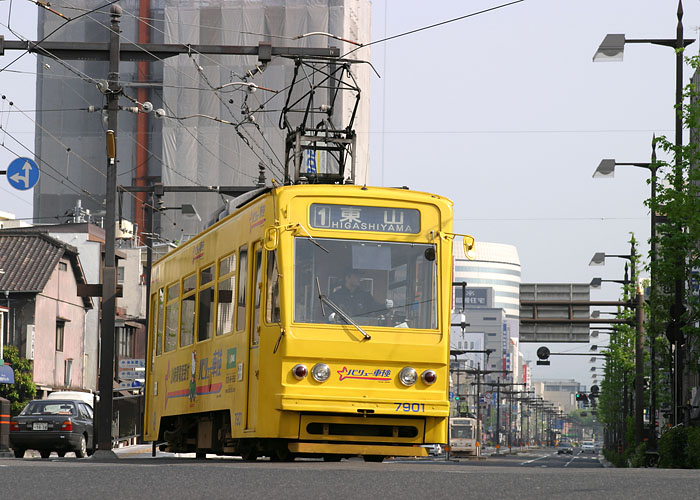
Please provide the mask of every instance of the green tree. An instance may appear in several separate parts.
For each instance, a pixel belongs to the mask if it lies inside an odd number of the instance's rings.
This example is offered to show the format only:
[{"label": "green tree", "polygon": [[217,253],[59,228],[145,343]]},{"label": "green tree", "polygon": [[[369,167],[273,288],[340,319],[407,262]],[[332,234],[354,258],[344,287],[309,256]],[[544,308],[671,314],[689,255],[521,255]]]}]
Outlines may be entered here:
[{"label": "green tree", "polygon": [[[632,407],[635,372],[635,341],[637,333],[635,323],[635,310],[631,307],[619,307],[616,317],[627,321],[627,324],[615,324],[606,351],[606,362],[603,379],[600,385],[600,393],[597,416],[606,429],[608,450],[611,456],[620,453],[614,462],[623,457],[624,450],[628,450],[634,442],[634,423]],[[632,233],[629,243],[632,247],[629,278],[638,276],[641,265],[639,256],[634,250],[637,242]],[[624,285],[620,301],[629,304],[633,301],[636,294],[636,283],[632,280]]]},{"label": "green tree", "polygon": [[[690,373],[698,373],[700,368],[697,353],[700,348],[700,300],[697,271],[700,267],[700,253],[697,246],[700,241],[700,158],[697,138],[686,145],[679,147],[663,136],[654,140],[669,157],[670,161],[658,160],[656,164],[664,182],[659,182],[655,199],[646,201],[651,210],[663,215],[657,222],[657,257],[650,267],[654,278],[656,292],[650,302],[650,313],[654,319],[650,326],[656,330],[654,335],[657,339],[656,350],[662,357],[658,366],[665,367],[670,365],[670,340],[679,339],[684,348],[681,360],[686,380]],[[695,85],[691,83],[685,90],[685,103],[682,110],[684,127],[697,131],[700,124],[700,95]],[[668,388],[670,381],[667,377],[663,385],[657,383],[657,387],[667,389],[660,391],[660,402],[670,399]],[[700,68],[700,57],[696,56],[686,60],[695,69]],[[676,295],[681,294],[682,308],[678,309]],[[685,393],[681,399],[686,400],[690,394]],[[680,316],[680,322],[672,321]]]},{"label": "green tree", "polygon": [[13,367],[15,379],[15,384],[0,384],[0,397],[4,398],[10,401],[12,414],[17,415],[26,405],[30,401],[36,397],[36,386],[33,381],[33,367],[31,361],[20,357],[17,348],[7,344],[4,348],[4,361]]}]

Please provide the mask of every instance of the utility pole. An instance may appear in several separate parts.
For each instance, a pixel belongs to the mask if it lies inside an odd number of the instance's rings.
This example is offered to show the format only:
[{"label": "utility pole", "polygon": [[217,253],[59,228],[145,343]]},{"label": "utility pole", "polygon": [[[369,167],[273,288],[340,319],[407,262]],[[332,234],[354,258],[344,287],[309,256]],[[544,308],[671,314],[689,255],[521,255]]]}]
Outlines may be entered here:
[{"label": "utility pole", "polygon": [[111,23],[110,30],[108,85],[107,98],[108,128],[106,141],[107,145],[107,168],[105,236],[105,250],[102,281],[102,308],[99,377],[98,386],[100,397],[96,410],[97,430],[97,451],[112,454],[112,423],[113,405],[112,395],[114,379],[115,327],[116,305],[116,283],[117,277],[115,255],[115,225],[116,215],[115,211],[117,164],[117,132],[120,88],[119,83],[120,19],[123,9],[117,4],[113,4],[110,8]]},{"label": "utility pole", "polygon": [[[477,408],[476,413],[477,424],[476,429],[476,442],[480,444],[477,447],[477,456],[480,456],[481,442],[481,404],[480,400],[481,394],[481,375],[495,373],[510,373],[510,371],[504,370],[481,370],[480,363],[478,361],[476,370],[463,370],[468,374],[475,374],[477,379],[476,386],[477,386],[476,403]],[[487,360],[492,350],[488,349],[484,351],[468,351],[471,352],[485,352],[487,355]]]},{"label": "utility pole", "polygon": [[482,443],[481,434],[481,400],[480,402],[481,394],[481,378],[480,374],[481,370],[480,360],[477,364],[477,371],[479,372],[477,375],[477,380],[476,417],[476,451],[477,457],[481,455],[481,447]]}]

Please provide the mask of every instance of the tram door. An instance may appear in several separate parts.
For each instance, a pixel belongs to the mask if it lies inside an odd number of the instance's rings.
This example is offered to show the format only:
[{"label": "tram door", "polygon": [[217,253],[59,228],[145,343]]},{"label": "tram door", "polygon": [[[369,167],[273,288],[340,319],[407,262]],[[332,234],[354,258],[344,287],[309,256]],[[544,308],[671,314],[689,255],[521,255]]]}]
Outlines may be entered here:
[{"label": "tram door", "polygon": [[260,241],[253,246],[253,274],[252,307],[248,309],[252,315],[248,324],[252,325],[249,332],[248,378],[247,399],[246,430],[250,431],[255,430],[255,424],[257,416],[258,393],[259,383],[259,346],[260,324],[260,314],[262,283],[262,249]]}]

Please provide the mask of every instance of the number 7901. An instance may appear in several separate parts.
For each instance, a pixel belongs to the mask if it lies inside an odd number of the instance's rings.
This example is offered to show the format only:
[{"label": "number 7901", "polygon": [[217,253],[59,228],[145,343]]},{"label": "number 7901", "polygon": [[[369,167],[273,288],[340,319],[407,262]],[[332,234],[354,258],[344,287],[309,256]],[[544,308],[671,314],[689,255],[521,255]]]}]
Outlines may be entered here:
[{"label": "number 7901", "polygon": [[404,412],[409,413],[411,412],[416,413],[425,412],[425,405],[422,403],[393,403],[396,405],[395,412]]}]

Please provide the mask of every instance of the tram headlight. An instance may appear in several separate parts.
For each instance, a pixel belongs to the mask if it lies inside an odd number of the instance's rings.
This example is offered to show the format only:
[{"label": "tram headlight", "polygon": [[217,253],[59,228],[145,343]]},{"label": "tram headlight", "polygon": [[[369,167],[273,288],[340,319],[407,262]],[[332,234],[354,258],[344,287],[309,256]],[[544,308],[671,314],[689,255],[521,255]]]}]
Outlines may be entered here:
[{"label": "tram headlight", "polygon": [[431,385],[435,383],[437,379],[437,375],[435,371],[431,370],[427,370],[422,373],[421,377],[424,383],[428,385]]},{"label": "tram headlight", "polygon": [[304,379],[307,375],[308,371],[305,365],[301,364],[296,364],[292,369],[292,373],[296,379],[300,380]]},{"label": "tram headlight", "polygon": [[329,366],[323,363],[319,363],[314,365],[311,371],[312,376],[315,381],[319,382],[325,382],[330,377],[331,371]]},{"label": "tram headlight", "polygon": [[415,384],[417,380],[418,376],[417,372],[414,368],[410,367],[404,367],[399,374],[399,379],[403,385],[407,386],[411,386]]}]

